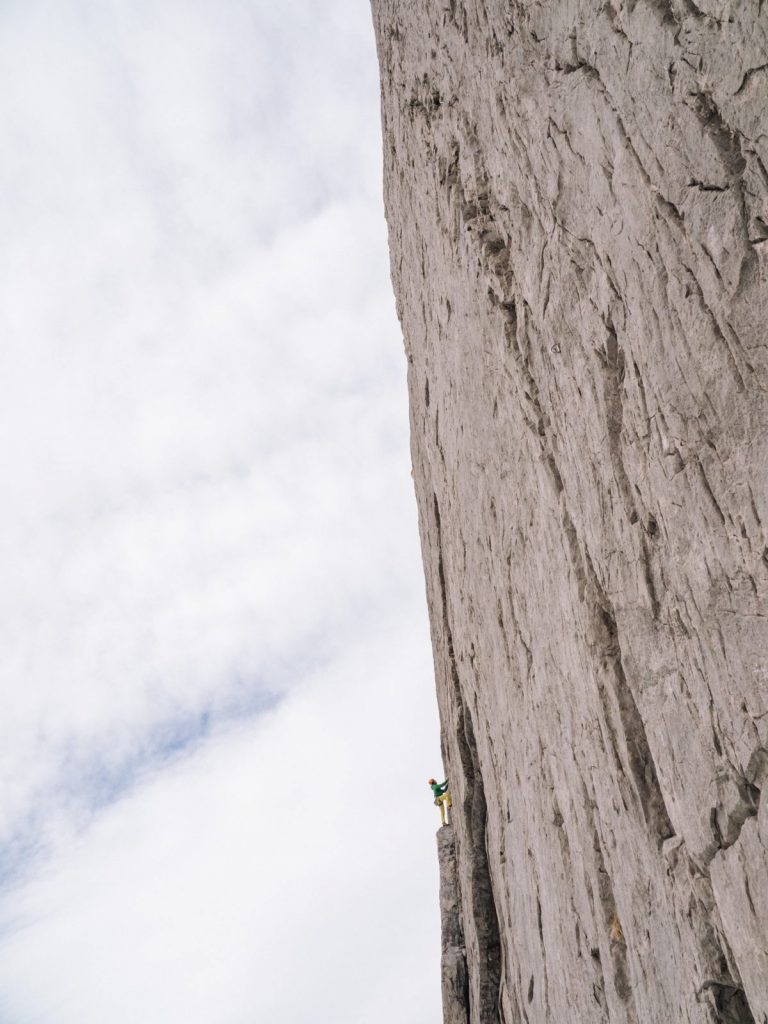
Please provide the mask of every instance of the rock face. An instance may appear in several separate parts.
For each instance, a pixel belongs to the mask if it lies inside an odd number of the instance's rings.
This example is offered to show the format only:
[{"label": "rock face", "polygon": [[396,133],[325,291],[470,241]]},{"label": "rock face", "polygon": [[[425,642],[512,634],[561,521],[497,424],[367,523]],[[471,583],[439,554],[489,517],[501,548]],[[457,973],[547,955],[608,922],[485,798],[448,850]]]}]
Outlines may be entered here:
[{"label": "rock face", "polygon": [[[551,1022],[768,1022],[768,801],[760,798],[768,777],[768,350],[768,3],[749,0],[372,0],[381,69],[386,201],[394,283],[409,364],[413,456],[445,758],[452,789],[460,920],[456,923],[444,894],[446,1020],[485,1024]],[[452,837],[439,839],[445,888]],[[459,933],[466,957],[467,986],[460,979]]]},{"label": "rock face", "polygon": [[453,828],[449,825],[440,829],[437,834],[438,859],[440,872],[440,908],[442,931],[441,969],[442,995],[445,1024],[468,1024],[467,969],[461,913],[461,892],[458,878],[455,843]]}]

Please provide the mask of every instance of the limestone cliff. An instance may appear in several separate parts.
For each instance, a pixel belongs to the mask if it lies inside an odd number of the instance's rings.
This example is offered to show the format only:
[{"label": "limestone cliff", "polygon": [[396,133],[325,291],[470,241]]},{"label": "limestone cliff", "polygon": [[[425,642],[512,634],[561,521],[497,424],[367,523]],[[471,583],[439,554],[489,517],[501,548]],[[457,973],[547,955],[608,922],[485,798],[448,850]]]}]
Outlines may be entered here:
[{"label": "limestone cliff", "polygon": [[[372,0],[381,69],[386,201],[394,284],[409,362],[412,444],[445,760],[453,791],[457,917],[447,914],[442,965],[447,1021],[474,1024],[561,1022],[768,1022],[768,802],[760,797],[768,776],[768,399],[768,3],[749,0]],[[451,860],[453,833],[441,840],[441,863]]]}]

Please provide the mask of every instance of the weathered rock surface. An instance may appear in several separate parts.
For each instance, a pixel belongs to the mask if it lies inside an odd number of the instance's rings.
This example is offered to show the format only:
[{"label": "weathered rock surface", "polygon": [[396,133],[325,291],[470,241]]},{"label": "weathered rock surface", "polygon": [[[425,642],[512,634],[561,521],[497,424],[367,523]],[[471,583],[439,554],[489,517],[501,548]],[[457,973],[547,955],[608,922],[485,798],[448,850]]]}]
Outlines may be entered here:
[{"label": "weathered rock surface", "polygon": [[413,455],[446,765],[452,785],[457,869],[468,980],[465,1012],[470,1022],[768,1022],[768,804],[760,797],[768,776],[768,350],[768,3],[744,0],[372,0],[382,77],[386,201],[393,277],[409,363]]},{"label": "weathered rock surface", "polygon": [[461,911],[461,893],[458,876],[454,833],[451,825],[440,828],[437,834],[438,859],[440,875],[441,954],[442,998],[445,1024],[468,1024],[468,980]]}]

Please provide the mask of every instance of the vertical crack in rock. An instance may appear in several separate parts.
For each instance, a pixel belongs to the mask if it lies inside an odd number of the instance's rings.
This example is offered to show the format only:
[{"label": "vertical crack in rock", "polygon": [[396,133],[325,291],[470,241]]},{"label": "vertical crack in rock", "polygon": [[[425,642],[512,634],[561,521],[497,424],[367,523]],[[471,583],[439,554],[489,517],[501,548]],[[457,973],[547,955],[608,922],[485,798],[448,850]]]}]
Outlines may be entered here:
[{"label": "vertical crack in rock", "polygon": [[468,849],[465,855],[470,859],[468,903],[472,917],[472,944],[470,948],[470,974],[474,1004],[470,1020],[474,1024],[498,1024],[499,1016],[501,969],[501,947],[498,918],[491,879],[487,850],[487,808],[471,717],[465,707],[464,712],[465,739],[471,757],[472,773],[465,777],[465,792],[461,808],[467,827]]},{"label": "vertical crack in rock", "polygon": [[589,552],[585,550],[588,599],[590,603],[593,637],[602,655],[596,676],[606,720],[619,764],[626,767],[631,778],[648,828],[659,844],[674,834],[658,779],[656,766],[649,744],[644,723],[625,673],[622,660],[618,629],[613,606],[598,580]]},{"label": "vertical crack in rock", "polygon": [[457,865],[454,832],[451,824],[440,829],[437,834],[438,859],[440,871],[440,897],[441,925],[441,975],[444,1024],[469,1024],[469,991],[466,956],[461,918],[461,897]]},{"label": "vertical crack in rock", "polygon": [[607,869],[599,836],[596,829],[593,833],[593,847],[597,861],[597,884],[603,933],[608,936],[609,946],[613,970],[612,975],[613,986],[618,997],[626,1006],[628,1024],[638,1024],[638,1017],[628,970],[626,944],[621,928],[614,893],[613,883]]},{"label": "vertical crack in rock", "polygon": [[[459,822],[457,858],[461,869],[460,877],[469,982],[468,1000],[470,1024],[499,1024],[499,1014],[501,973],[501,947],[498,918],[492,885],[486,843],[487,809],[482,774],[471,716],[462,695],[449,618],[449,606],[442,550],[442,528],[438,500],[434,495],[433,504],[437,537],[438,571],[443,617],[443,624],[455,710],[455,743],[449,747],[458,751],[458,758],[449,757],[451,790],[454,801],[454,816]],[[461,771],[461,778],[454,777],[456,767]]]}]

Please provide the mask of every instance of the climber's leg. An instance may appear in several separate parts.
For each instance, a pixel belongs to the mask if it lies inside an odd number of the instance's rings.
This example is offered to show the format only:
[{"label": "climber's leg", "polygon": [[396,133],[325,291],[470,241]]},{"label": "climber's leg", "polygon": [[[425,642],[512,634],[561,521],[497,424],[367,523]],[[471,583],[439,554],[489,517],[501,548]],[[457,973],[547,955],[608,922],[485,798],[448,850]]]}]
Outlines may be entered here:
[{"label": "climber's leg", "polygon": [[441,820],[441,825],[446,825],[445,804],[445,796],[438,797],[438,804],[440,812]]}]

